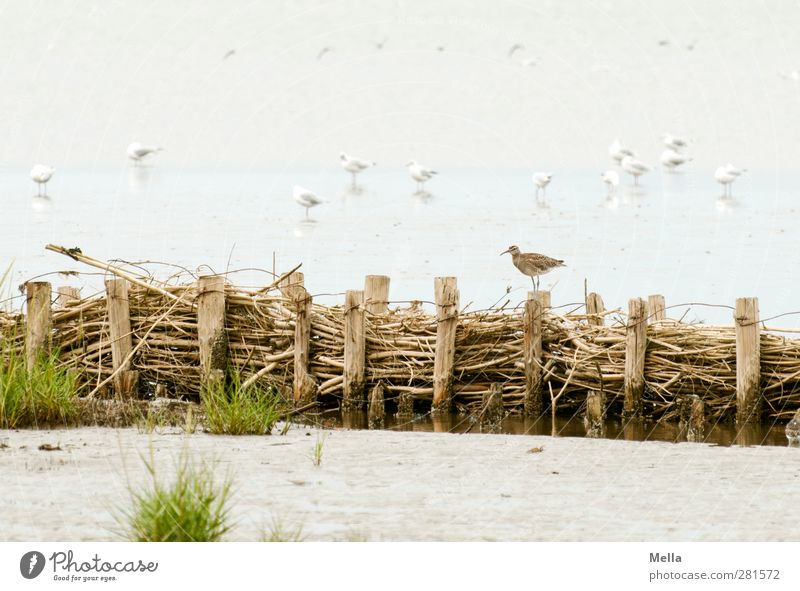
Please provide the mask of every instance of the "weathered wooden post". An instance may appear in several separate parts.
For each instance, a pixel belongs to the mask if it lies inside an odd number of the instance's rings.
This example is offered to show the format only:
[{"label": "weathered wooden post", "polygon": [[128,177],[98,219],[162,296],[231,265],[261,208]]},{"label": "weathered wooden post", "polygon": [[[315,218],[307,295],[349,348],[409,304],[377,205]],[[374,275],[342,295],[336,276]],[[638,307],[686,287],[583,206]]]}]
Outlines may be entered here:
[{"label": "weathered wooden post", "polygon": [[604,437],[606,432],[605,421],[605,392],[596,390],[589,390],[587,393],[586,406],[586,410],[584,418],[584,426],[586,431],[587,437],[598,438]]},{"label": "weathered wooden post", "polygon": [[482,395],[482,405],[479,423],[482,432],[499,433],[502,427],[502,423],[505,413],[502,395],[502,386],[498,383],[492,383],[489,390]]},{"label": "weathered wooden post", "polygon": [[381,275],[367,275],[365,278],[364,297],[364,301],[367,312],[371,314],[382,314],[388,312],[388,299],[390,283],[390,277]]},{"label": "weathered wooden post", "polygon": [[586,311],[588,324],[594,326],[604,326],[604,317],[600,315],[605,311],[603,301],[600,295],[594,292],[590,292],[586,297]]},{"label": "weathered wooden post", "polygon": [[368,417],[368,427],[371,429],[384,429],[385,414],[384,391],[383,383],[379,381],[372,389],[369,396]]},{"label": "weathered wooden post", "polygon": [[300,295],[305,295],[306,293],[304,286],[304,274],[301,272],[294,272],[281,279],[278,286],[283,296],[292,301],[293,302]]},{"label": "weathered wooden post", "polygon": [[397,410],[396,415],[398,419],[405,420],[413,418],[414,411],[413,410],[413,395],[409,392],[401,391],[397,397]]},{"label": "weathered wooden post", "polygon": [[364,291],[348,290],[345,295],[344,314],[344,377],[343,386],[344,390],[341,409],[346,412],[363,409],[365,405],[365,332]]},{"label": "weathered wooden post", "polygon": [[626,351],[624,377],[624,385],[623,418],[628,419],[640,418],[642,413],[642,399],[645,383],[644,378],[645,356],[647,341],[647,305],[643,299],[639,298],[630,299],[626,335]]},{"label": "weathered wooden post", "polygon": [[526,387],[523,408],[525,416],[538,417],[542,412],[542,373],[543,367],[542,358],[543,350],[542,345],[544,308],[536,292],[530,291],[525,306],[523,316],[523,353],[526,382]]},{"label": "weathered wooden post", "polygon": [[540,290],[535,292],[536,296],[544,310],[545,311],[552,307],[551,304],[551,292],[544,290]]},{"label": "weathered wooden post", "polygon": [[107,279],[105,283],[107,298],[107,308],[112,356],[112,367],[116,375],[113,382],[115,395],[119,398],[132,396],[135,392],[138,379],[138,372],[131,370],[131,361],[129,357],[133,348],[129,298],[128,293],[128,282],[123,279]]},{"label": "weathered wooden post", "polygon": [[458,318],[459,296],[456,277],[437,277],[434,282],[437,319],[437,331],[434,363],[433,390],[433,400],[432,411],[437,412],[446,412],[450,410],[451,402],[456,330]]},{"label": "weathered wooden post", "polygon": [[51,284],[46,282],[29,282],[25,284],[27,316],[26,321],[26,361],[28,370],[32,369],[39,355],[49,353],[51,344],[52,322],[51,298],[52,292]]},{"label": "weathered wooden post", "polygon": [[224,382],[228,359],[228,340],[225,328],[225,306],[224,277],[216,275],[201,276],[198,281],[197,318],[200,361],[202,382],[206,385],[219,384]]},{"label": "weathered wooden post", "polygon": [[679,428],[682,433],[685,433],[687,441],[692,442],[703,442],[705,435],[705,405],[698,395],[692,395],[685,396],[681,402]]},{"label": "weathered wooden post", "polygon": [[649,322],[654,322],[666,320],[666,305],[664,296],[659,294],[653,294],[648,296],[647,307],[649,318]]},{"label": "weathered wooden post", "polygon": [[289,278],[283,293],[292,298],[296,313],[294,343],[294,365],[293,398],[296,405],[303,405],[316,401],[318,386],[315,379],[309,374],[311,331],[311,317],[312,299],[303,285],[303,274],[294,272]]},{"label": "weathered wooden post", "polygon": [[758,299],[753,297],[737,298],[734,315],[736,340],[736,366],[737,374],[736,397],[737,402],[736,419],[737,424],[743,424],[760,421],[762,399],[760,385],[760,332]]},{"label": "weathered wooden post", "polygon": [[62,286],[57,289],[56,304],[59,308],[64,308],[70,301],[79,301],[81,298],[80,293],[80,289],[72,286]]}]

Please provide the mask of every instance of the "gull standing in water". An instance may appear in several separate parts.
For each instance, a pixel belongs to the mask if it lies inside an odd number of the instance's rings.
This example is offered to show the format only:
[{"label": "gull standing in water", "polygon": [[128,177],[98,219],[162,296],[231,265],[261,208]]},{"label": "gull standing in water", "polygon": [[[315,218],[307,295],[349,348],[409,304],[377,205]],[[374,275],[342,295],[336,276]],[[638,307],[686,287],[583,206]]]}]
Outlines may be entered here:
[{"label": "gull standing in water", "polygon": [[727,165],[718,167],[715,171],[714,176],[716,181],[723,185],[725,198],[731,196],[732,183],[742,174],[748,170],[746,169],[739,169],[729,163]]},{"label": "gull standing in water", "polygon": [[627,148],[625,148],[621,141],[616,138],[609,147],[609,154],[614,161],[619,165],[623,159],[627,156],[635,157],[635,153],[631,150]]},{"label": "gull standing in water", "polygon": [[405,165],[407,168],[410,175],[417,183],[417,191],[419,192],[423,190],[425,182],[431,179],[434,175],[438,174],[437,171],[432,170],[420,164],[416,160],[411,160]]},{"label": "gull standing in water", "polygon": [[540,189],[542,192],[542,196],[544,196],[546,187],[548,186],[552,179],[553,173],[547,172],[536,172],[532,174],[532,179],[537,188],[536,193],[538,199]]},{"label": "gull standing in water", "polygon": [[651,167],[645,163],[629,155],[623,158],[621,162],[621,166],[623,170],[634,177],[634,184],[638,186],[638,177],[650,171]]},{"label": "gull standing in water", "polygon": [[356,187],[356,175],[361,172],[376,165],[376,163],[372,161],[368,161],[348,156],[345,152],[340,152],[340,163],[343,169],[352,174],[352,186]]},{"label": "gull standing in water", "polygon": [[42,164],[35,164],[30,171],[30,176],[33,181],[37,183],[38,192],[37,195],[41,197],[46,197],[46,185],[53,175],[56,170],[50,166]]},{"label": "gull standing in water", "polygon": [[608,195],[611,195],[615,193],[619,184],[619,175],[617,171],[613,170],[608,170],[601,174],[601,179],[606,185],[608,189]]},{"label": "gull standing in water", "polygon": [[679,152],[681,150],[689,146],[689,140],[684,138],[667,133],[663,133],[661,136],[662,141],[666,147]]},{"label": "gull standing in water", "polygon": [[537,253],[522,253],[516,245],[512,245],[505,251],[501,253],[501,256],[509,252],[512,256],[512,261],[515,267],[523,274],[531,277],[534,292],[538,290],[539,280],[539,276],[547,273],[555,268],[565,266],[563,260],[556,259]]},{"label": "gull standing in water", "polygon": [[130,159],[134,161],[134,165],[139,166],[143,159],[150,154],[162,151],[161,147],[150,145],[145,145],[140,142],[136,141],[130,144],[127,149],[127,154]]},{"label": "gull standing in water", "polygon": [[677,167],[687,162],[693,161],[691,157],[680,153],[674,149],[670,148],[662,152],[660,159],[661,164],[667,168],[671,172]]},{"label": "gull standing in water", "polygon": [[308,213],[310,208],[326,202],[326,200],[318,196],[311,191],[300,186],[296,185],[293,188],[293,197],[296,202],[305,208],[306,212],[306,219],[308,219]]}]

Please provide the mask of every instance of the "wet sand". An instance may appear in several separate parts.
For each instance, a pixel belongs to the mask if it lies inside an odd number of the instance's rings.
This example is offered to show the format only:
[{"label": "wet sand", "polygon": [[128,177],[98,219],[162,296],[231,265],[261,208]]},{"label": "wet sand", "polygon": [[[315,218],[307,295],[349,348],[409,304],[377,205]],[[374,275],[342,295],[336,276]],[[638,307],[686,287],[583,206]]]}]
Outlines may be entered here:
[{"label": "wet sand", "polygon": [[[0,431],[0,493],[4,506],[0,541],[67,541],[120,540],[116,518],[129,499],[128,482],[138,487],[148,483],[142,459],[152,445],[158,470],[166,479],[184,448],[193,460],[216,460],[216,475],[232,474],[234,481],[233,514],[236,525],[227,540],[256,541],[277,521],[290,530],[301,526],[304,540],[382,540],[677,541],[799,541],[800,504],[795,502],[800,484],[800,449],[773,447],[720,447],[701,444],[621,441],[510,435],[468,435],[380,431],[323,431],[294,427],[286,436],[234,437],[168,432],[145,434],[133,429],[86,428],[54,431]],[[317,438],[324,438],[322,464],[315,467],[312,459]],[[38,450],[43,443],[59,444],[61,451]]]}]

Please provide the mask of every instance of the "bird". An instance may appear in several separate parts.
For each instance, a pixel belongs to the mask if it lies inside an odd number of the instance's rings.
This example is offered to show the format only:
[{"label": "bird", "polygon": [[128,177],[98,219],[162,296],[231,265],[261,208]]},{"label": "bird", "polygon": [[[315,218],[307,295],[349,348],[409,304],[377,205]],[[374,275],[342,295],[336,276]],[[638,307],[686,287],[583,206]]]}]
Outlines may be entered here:
[{"label": "bird", "polygon": [[524,46],[520,43],[514,43],[509,50],[507,54],[509,58],[512,57],[515,52],[519,50],[523,50]]},{"label": "bird", "polygon": [[388,37],[384,37],[383,41],[377,42],[373,41],[372,43],[377,50],[382,50],[384,46],[388,40]]},{"label": "bird", "polygon": [[318,53],[316,57],[317,60],[319,60],[327,53],[333,50],[333,48],[326,46],[321,49]]},{"label": "bird", "polygon": [[424,183],[438,173],[420,164],[416,160],[411,160],[405,165],[407,168],[410,175],[417,183],[417,190],[418,192],[423,190]]},{"label": "bird", "polygon": [[555,268],[565,266],[563,260],[556,259],[537,253],[522,253],[517,245],[513,245],[501,253],[501,256],[509,252],[512,256],[512,261],[515,267],[523,274],[531,277],[533,287],[535,291],[538,290],[539,280],[539,276],[547,273]]},{"label": "bird", "polygon": [[785,428],[785,434],[788,440],[790,445],[793,444],[800,443],[800,410],[798,410],[793,417],[787,424]]},{"label": "bird", "polygon": [[33,181],[37,183],[38,187],[38,196],[46,196],[46,185],[53,175],[56,170],[50,166],[42,164],[35,164],[30,171],[30,176]]},{"label": "bird", "polygon": [[547,172],[535,172],[532,176],[532,180],[537,187],[536,194],[538,198],[540,189],[544,197],[546,187],[548,186],[552,179],[553,173]]},{"label": "bird", "polygon": [[354,188],[356,185],[356,175],[361,172],[376,165],[374,161],[369,161],[349,156],[345,153],[341,152],[339,157],[340,159],[340,163],[343,169],[351,173],[352,177],[352,184]]},{"label": "bird", "polygon": [[668,148],[661,153],[660,160],[661,164],[671,171],[677,167],[687,162],[692,161],[692,157],[680,153],[672,148]]},{"label": "bird", "polygon": [[664,133],[660,136],[665,146],[679,152],[681,150],[689,146],[690,141],[688,139],[677,136],[668,133]]},{"label": "bird", "polygon": [[223,55],[222,59],[223,61],[231,57],[236,54],[236,50],[234,49],[230,49]]},{"label": "bird", "polygon": [[625,148],[621,141],[616,138],[609,147],[609,154],[614,161],[619,165],[625,156],[630,156],[634,158],[635,154],[631,149]]},{"label": "bird", "polygon": [[607,186],[609,195],[614,194],[619,184],[619,175],[617,171],[613,170],[608,170],[600,175],[602,180]]},{"label": "bird", "polygon": [[714,173],[714,177],[716,181],[723,185],[725,197],[730,196],[731,188],[732,183],[742,174],[748,170],[746,169],[739,169],[729,163],[728,164],[717,168]]},{"label": "bird", "polygon": [[299,185],[295,185],[293,188],[293,197],[295,201],[306,209],[306,219],[308,219],[308,213],[310,208],[325,202],[327,201],[311,191]]},{"label": "bird", "polygon": [[152,153],[155,153],[163,150],[161,147],[149,145],[144,145],[140,142],[134,141],[127,147],[127,154],[130,159],[134,161],[134,164],[138,166],[145,157]]},{"label": "bird", "polygon": [[629,155],[623,158],[621,162],[621,168],[634,177],[634,184],[638,186],[638,177],[646,173],[651,170],[651,167],[645,163]]}]

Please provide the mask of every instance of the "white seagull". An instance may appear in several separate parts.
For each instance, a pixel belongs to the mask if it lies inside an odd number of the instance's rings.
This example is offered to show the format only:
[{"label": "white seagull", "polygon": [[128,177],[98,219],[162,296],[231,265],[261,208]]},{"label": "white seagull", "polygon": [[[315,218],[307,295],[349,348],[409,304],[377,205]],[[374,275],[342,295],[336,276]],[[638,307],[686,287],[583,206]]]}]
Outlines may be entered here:
[{"label": "white seagull", "polygon": [[608,189],[608,194],[610,195],[615,193],[619,184],[619,175],[617,171],[613,170],[608,170],[601,174],[601,178],[603,182],[607,185]]},{"label": "white seagull", "polygon": [[320,197],[311,191],[299,185],[295,185],[293,188],[293,197],[295,201],[306,209],[306,219],[308,219],[308,212],[310,208],[326,202],[326,200]]},{"label": "white seagull", "polygon": [[677,136],[668,133],[664,133],[660,136],[665,146],[674,150],[679,151],[689,146],[690,140]]},{"label": "white seagull", "polygon": [[627,148],[625,148],[621,141],[616,138],[609,147],[609,154],[614,161],[619,165],[623,159],[627,156],[634,157],[635,153],[631,150]]},{"label": "white seagull", "polygon": [[33,181],[37,183],[38,187],[38,196],[46,196],[46,185],[53,175],[56,170],[50,166],[42,164],[35,164],[30,171],[30,176]]},{"label": "white seagull", "polygon": [[343,169],[351,173],[352,177],[352,185],[356,187],[356,175],[361,172],[376,165],[376,162],[364,160],[349,156],[345,152],[340,152],[340,163]]},{"label": "white seagull", "polygon": [[548,186],[552,179],[553,173],[549,172],[536,172],[532,174],[532,179],[537,188],[536,193],[538,199],[540,189],[542,191],[542,195],[544,196],[546,187]]},{"label": "white seagull", "polygon": [[432,170],[420,164],[416,160],[411,160],[405,165],[407,168],[410,175],[417,183],[417,192],[423,191],[424,183],[429,180],[435,175],[438,174],[437,171]]},{"label": "white seagull", "polygon": [[651,167],[645,163],[627,154],[622,160],[621,163],[623,170],[634,177],[634,184],[638,186],[638,177],[646,173],[651,170]]},{"label": "white seagull", "polygon": [[138,166],[145,157],[152,153],[155,153],[163,149],[160,147],[149,145],[144,145],[140,142],[136,141],[130,144],[127,149],[127,156]]},{"label": "white seagull", "polygon": [[677,167],[687,162],[692,161],[692,157],[682,154],[671,148],[670,148],[663,151],[660,157],[660,163],[670,171],[672,171]]},{"label": "white seagull", "polygon": [[721,166],[715,170],[714,177],[716,181],[723,185],[724,191],[724,196],[730,196],[732,183],[742,174],[748,170],[746,169],[739,169],[729,163],[727,165]]}]

